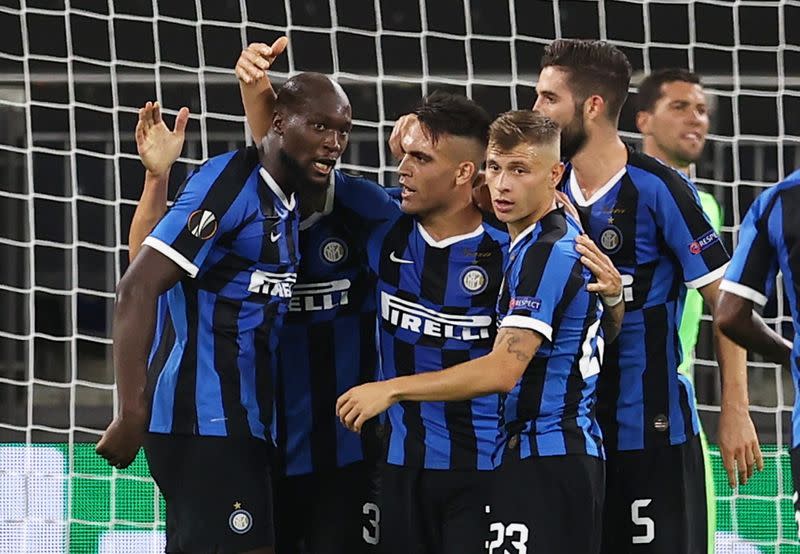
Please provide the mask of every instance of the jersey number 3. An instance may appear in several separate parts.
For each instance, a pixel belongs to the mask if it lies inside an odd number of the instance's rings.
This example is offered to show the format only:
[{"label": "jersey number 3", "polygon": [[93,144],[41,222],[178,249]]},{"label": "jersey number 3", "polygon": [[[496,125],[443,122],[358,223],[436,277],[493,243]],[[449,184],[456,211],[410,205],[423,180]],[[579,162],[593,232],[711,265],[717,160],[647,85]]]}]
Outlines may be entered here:
[{"label": "jersey number 3", "polygon": [[372,545],[376,545],[379,543],[380,535],[380,508],[375,504],[367,501],[362,508],[362,513],[368,517],[366,524],[362,526],[362,537],[365,542]]}]

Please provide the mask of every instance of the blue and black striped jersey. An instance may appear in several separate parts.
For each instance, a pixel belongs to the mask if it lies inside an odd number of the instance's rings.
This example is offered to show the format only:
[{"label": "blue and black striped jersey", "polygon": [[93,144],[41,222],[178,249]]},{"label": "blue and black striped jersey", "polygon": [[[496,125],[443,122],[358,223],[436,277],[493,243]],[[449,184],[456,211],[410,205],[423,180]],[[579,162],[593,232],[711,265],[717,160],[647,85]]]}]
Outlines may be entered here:
[{"label": "blue and black striped jersey", "polygon": [[362,460],[364,456],[361,438],[343,427],[335,414],[336,398],[353,386],[375,379],[377,364],[374,275],[369,270],[366,259],[367,227],[363,221],[334,199],[334,191],[351,185],[353,178],[335,170],[323,212],[317,212],[300,222],[299,232],[302,263],[284,324],[279,333],[277,398],[277,442],[283,470],[289,475],[299,475],[340,467]]},{"label": "blue and black striped jersey", "polygon": [[272,421],[276,333],[289,306],[298,265],[298,220],[294,197],[287,198],[269,174],[260,166],[256,148],[245,148],[210,159],[189,178],[170,209],[143,243],[170,258],[189,274],[163,295],[159,305],[159,321],[148,374],[151,409],[150,432],[220,436],[252,436],[265,439]]},{"label": "blue and black striped jersey", "polygon": [[[581,232],[577,223],[559,209],[546,214],[541,220],[518,235],[512,242],[497,307],[500,328],[519,328],[532,330],[543,336],[543,342],[518,383],[503,399],[501,406],[502,446],[511,436],[519,435],[520,457],[585,454],[604,458],[600,428],[595,416],[596,398],[595,390],[602,359],[604,345],[600,323],[603,309],[596,294],[585,290],[593,276],[582,264],[575,248],[575,239]],[[499,448],[498,464],[504,448]]]},{"label": "blue and black striped jersey", "polygon": [[565,174],[566,192],[578,209],[585,231],[609,257],[622,275],[626,311],[619,337],[607,346],[598,385],[598,418],[601,424],[606,448],[609,452],[681,444],[700,432],[692,385],[677,369],[681,361],[681,349],[678,330],[687,288],[700,288],[721,278],[728,261],[728,256],[720,240],[703,211],[695,188],[685,177],[651,157],[629,150],[627,165],[589,200],[585,199],[570,167]]},{"label": "blue and black striped jersey", "polygon": [[[398,204],[378,184],[355,180],[352,186],[336,190],[337,199],[372,225],[367,251],[370,268],[376,273],[381,378],[440,370],[484,355],[491,351],[496,331],[496,304],[508,242],[507,233],[484,224],[467,234],[436,242],[414,217],[403,213]],[[492,455],[498,431],[498,395],[491,395],[462,402],[403,402],[388,409],[388,440],[387,463],[432,469],[489,470],[493,468]]]},{"label": "blue and black striped jersey", "polygon": [[792,417],[793,447],[800,445],[800,214],[800,169],[787,177],[784,181],[761,193],[750,208],[741,226],[738,245],[735,251],[720,288],[764,306],[774,291],[777,272],[781,270],[783,277],[783,289],[790,307],[794,328],[794,336],[791,360],[792,380],[795,386],[795,402]]}]

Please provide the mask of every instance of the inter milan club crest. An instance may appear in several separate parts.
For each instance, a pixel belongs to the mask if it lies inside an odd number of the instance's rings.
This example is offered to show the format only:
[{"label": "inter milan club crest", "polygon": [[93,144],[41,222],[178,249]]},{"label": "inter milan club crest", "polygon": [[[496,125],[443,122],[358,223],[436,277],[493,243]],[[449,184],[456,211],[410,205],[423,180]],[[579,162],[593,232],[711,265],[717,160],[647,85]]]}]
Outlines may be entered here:
[{"label": "inter milan club crest", "polygon": [[190,214],[187,223],[187,228],[192,235],[203,240],[207,240],[214,236],[218,227],[218,223],[216,217],[211,211],[205,210],[196,210]]},{"label": "inter milan club crest", "polygon": [[234,510],[229,517],[229,525],[232,531],[238,534],[245,534],[252,528],[253,522],[251,514],[247,510],[241,509],[241,503],[237,502],[233,504]]},{"label": "inter milan club crest", "polygon": [[617,227],[612,225],[606,228],[600,235],[600,246],[608,253],[614,253],[618,251],[622,244],[622,236],[620,231]]},{"label": "inter milan club crest", "polygon": [[461,282],[465,291],[470,294],[478,294],[487,288],[488,278],[486,271],[482,268],[477,266],[470,266],[463,271],[461,277]]},{"label": "inter milan club crest", "polygon": [[336,238],[332,238],[323,243],[320,250],[321,256],[323,260],[329,263],[334,264],[341,262],[346,258],[348,253],[346,244],[341,240]]}]

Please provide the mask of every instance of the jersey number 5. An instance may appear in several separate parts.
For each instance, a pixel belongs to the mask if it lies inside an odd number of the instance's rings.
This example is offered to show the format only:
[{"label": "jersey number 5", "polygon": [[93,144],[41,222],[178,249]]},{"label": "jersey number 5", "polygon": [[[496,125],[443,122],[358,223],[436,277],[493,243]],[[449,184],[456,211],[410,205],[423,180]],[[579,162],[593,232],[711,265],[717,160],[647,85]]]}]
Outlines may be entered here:
[{"label": "jersey number 5", "polygon": [[651,518],[640,515],[640,509],[649,506],[653,499],[638,499],[633,502],[631,506],[631,518],[634,525],[644,527],[644,532],[643,534],[632,536],[632,544],[647,544],[652,542],[655,537],[655,523]]}]

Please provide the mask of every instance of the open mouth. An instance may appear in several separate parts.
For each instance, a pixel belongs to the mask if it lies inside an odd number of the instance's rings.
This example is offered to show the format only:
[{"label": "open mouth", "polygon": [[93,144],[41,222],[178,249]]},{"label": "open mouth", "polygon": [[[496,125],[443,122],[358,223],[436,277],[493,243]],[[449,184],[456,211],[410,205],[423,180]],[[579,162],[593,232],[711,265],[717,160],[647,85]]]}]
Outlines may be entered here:
[{"label": "open mouth", "polygon": [[499,198],[493,201],[493,205],[496,211],[500,213],[507,213],[511,211],[514,207],[514,203],[508,200]]},{"label": "open mouth", "polygon": [[401,192],[401,197],[402,199],[406,199],[416,193],[416,190],[410,188],[404,185],[402,185]]},{"label": "open mouth", "polygon": [[314,170],[323,175],[329,175],[333,168],[337,160],[333,159],[321,158],[323,159],[318,159],[313,162],[312,166]]}]

